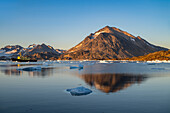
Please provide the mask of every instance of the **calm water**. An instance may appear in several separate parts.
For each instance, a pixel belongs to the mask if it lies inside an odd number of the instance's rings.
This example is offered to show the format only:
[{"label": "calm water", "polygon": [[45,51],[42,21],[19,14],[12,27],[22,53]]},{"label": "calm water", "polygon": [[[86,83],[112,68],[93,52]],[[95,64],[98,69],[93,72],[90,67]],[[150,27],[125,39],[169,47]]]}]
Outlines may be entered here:
[{"label": "calm water", "polygon": [[[1,64],[0,69],[0,113],[170,113],[170,64],[160,64],[150,65],[143,63],[139,64],[135,63],[124,63],[102,64],[98,64],[90,65],[86,63],[84,69],[80,70],[76,69],[69,69],[69,64],[61,64],[53,63],[50,68],[45,68],[40,71],[26,72],[28,71],[17,71],[18,65],[5,65]],[[71,88],[77,87],[79,86],[83,86],[92,90],[93,91],[91,94],[83,96],[73,96],[69,93],[64,90]],[[26,65],[20,65],[21,68]]]}]

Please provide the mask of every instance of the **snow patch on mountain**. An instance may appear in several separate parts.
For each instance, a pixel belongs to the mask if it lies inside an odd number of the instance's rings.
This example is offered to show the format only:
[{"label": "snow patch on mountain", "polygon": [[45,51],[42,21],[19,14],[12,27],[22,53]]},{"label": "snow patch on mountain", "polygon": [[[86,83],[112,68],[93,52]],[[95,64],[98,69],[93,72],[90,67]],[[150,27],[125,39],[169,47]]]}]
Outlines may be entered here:
[{"label": "snow patch on mountain", "polygon": [[155,47],[148,43],[144,41],[145,44],[153,48],[155,48]]},{"label": "snow patch on mountain", "polygon": [[31,49],[36,47],[38,45],[36,44],[31,44],[33,45],[29,45],[28,48],[24,48],[27,49]]},{"label": "snow patch on mountain", "polygon": [[131,41],[134,41],[135,43],[135,39],[130,37]]},{"label": "snow patch on mountain", "polygon": [[104,33],[106,32],[104,31],[99,31],[101,32],[97,32],[92,35],[91,38],[92,39],[96,38],[99,34]]},{"label": "snow patch on mountain", "polygon": [[66,51],[67,50],[57,49],[56,50],[57,52],[61,54],[65,53]]},{"label": "snow patch on mountain", "polygon": [[17,52],[17,50],[16,49],[9,51],[5,52],[5,54],[13,54]]}]

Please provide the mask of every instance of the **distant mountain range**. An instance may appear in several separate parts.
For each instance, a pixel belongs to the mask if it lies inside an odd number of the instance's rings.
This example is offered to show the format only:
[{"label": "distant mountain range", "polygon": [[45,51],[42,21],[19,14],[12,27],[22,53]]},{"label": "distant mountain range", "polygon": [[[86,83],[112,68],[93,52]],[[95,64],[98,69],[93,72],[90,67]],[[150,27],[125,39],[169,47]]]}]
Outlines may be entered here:
[{"label": "distant mountain range", "polygon": [[156,46],[150,43],[143,39],[139,36],[136,37],[129,33],[125,31],[123,31],[115,27],[111,27],[107,26],[99,30],[94,33],[92,33],[84,39],[84,40],[74,47],[70,49],[60,56],[61,59],[75,59],[73,60],[82,59],[88,59],[95,60],[106,59],[104,60],[111,59],[119,59],[130,58],[132,57],[145,55],[149,53],[152,53],[158,51],[164,50],[168,50],[169,49],[157,46]]},{"label": "distant mountain range", "polygon": [[21,52],[22,56],[25,56],[33,59],[42,60],[58,60],[56,59],[65,60],[82,60],[86,59],[91,60],[106,60],[113,59],[111,60],[118,59],[125,59],[140,56],[147,55],[147,54],[159,51],[166,51],[169,49],[158,46],[156,46],[148,42],[139,36],[135,37],[135,36],[125,31],[123,31],[115,27],[111,27],[107,26],[99,30],[94,33],[92,33],[88,36],[81,42],[67,51],[66,50],[54,49],[52,46],[44,44],[38,45],[34,44],[30,45],[26,48],[23,47],[19,45],[12,45],[14,46],[9,45],[4,47],[0,49],[0,59],[9,59],[15,57],[17,57]]},{"label": "distant mountain range", "polygon": [[10,46],[11,45],[5,46],[6,47],[0,49],[0,59],[8,59],[17,57],[19,54],[20,53],[23,55],[21,56],[25,56],[33,59],[44,60],[54,60],[58,59],[59,56],[65,52],[65,50],[56,49],[55,50],[52,46],[43,44],[39,45],[34,44],[30,45],[26,48],[23,47],[18,45]]}]

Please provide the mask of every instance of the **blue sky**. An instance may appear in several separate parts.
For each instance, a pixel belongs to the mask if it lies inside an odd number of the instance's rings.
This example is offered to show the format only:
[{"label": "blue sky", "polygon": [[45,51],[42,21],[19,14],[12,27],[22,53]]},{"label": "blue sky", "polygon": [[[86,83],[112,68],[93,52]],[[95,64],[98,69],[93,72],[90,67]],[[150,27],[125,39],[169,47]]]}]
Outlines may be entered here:
[{"label": "blue sky", "polygon": [[22,46],[26,47],[30,44],[36,43],[37,44],[45,43],[51,45],[55,48],[59,48],[68,49],[74,46],[84,39],[89,34],[98,30],[107,25],[113,27],[117,27],[130,33],[136,36],[140,36],[145,39],[151,43],[165,47],[170,48],[170,0],[0,0],[0,47],[7,45],[13,45],[18,44]]}]

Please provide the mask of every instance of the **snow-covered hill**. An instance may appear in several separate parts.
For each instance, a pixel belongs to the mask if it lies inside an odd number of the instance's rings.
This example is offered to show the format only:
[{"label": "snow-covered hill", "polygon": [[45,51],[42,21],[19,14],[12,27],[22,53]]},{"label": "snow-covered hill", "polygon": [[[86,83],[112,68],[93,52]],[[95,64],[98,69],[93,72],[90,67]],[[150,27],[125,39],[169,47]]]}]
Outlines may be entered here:
[{"label": "snow-covered hill", "polygon": [[26,56],[31,58],[42,59],[57,59],[59,55],[63,53],[66,50],[54,49],[52,46],[48,45],[47,45],[43,43],[44,44],[39,45],[41,44],[34,44],[30,45],[26,48],[23,47],[19,45],[9,45],[4,47],[0,49],[0,59],[9,59],[15,57],[17,57],[21,52],[22,56]]}]

